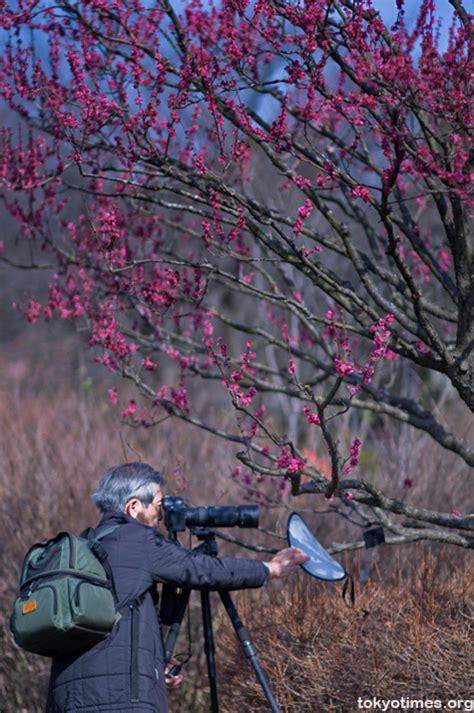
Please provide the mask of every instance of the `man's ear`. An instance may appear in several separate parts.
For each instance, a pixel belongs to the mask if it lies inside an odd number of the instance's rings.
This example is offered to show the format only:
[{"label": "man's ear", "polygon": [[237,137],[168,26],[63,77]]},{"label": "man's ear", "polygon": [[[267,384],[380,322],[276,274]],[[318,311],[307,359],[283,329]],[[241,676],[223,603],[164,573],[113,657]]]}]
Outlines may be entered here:
[{"label": "man's ear", "polygon": [[132,518],[136,519],[139,512],[141,503],[138,498],[131,498],[126,504],[124,509],[124,513]]}]

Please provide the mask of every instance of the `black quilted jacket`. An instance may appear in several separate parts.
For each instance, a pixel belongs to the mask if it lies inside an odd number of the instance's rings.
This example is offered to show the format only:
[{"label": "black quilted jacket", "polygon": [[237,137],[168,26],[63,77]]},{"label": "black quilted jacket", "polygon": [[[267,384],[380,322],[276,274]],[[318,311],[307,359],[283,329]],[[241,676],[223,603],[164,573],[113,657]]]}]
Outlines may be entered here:
[{"label": "black quilted jacket", "polygon": [[204,590],[249,588],[263,586],[268,576],[267,568],[259,561],[237,558],[215,558],[191,552],[166,539],[155,530],[123,514],[111,512],[104,515],[95,532],[116,525],[121,525],[101,540],[112,569],[119,607],[130,603],[121,610],[122,618],[107,639],[80,655],[53,659],[46,713],[167,713],[167,696],[164,678],[164,660],[162,635],[156,608],[156,583],[172,584]]}]

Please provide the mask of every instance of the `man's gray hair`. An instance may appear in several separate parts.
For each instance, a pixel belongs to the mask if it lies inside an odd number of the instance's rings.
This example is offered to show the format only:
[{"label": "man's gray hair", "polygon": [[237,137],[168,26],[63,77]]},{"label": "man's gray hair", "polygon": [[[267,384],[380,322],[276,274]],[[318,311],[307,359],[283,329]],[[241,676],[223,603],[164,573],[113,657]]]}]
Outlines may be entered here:
[{"label": "man's gray hair", "polygon": [[147,464],[136,462],[132,462],[110,468],[103,474],[98,487],[92,498],[101,512],[105,512],[109,510],[123,512],[126,504],[131,498],[136,497],[146,506],[153,501],[158,487],[164,485],[164,480],[160,473]]}]

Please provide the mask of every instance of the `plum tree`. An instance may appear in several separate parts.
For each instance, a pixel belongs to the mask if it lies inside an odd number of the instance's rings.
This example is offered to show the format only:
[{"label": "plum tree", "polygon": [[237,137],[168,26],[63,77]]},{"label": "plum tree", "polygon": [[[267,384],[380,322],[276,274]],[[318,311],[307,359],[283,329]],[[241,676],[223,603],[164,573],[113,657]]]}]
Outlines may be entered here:
[{"label": "plum tree", "polygon": [[[98,361],[134,382],[141,397],[122,404],[119,383],[109,394],[132,424],[149,427],[171,414],[240,445],[239,459],[258,479],[277,478],[290,483],[293,496],[308,492],[344,503],[365,523],[382,522],[394,543],[426,538],[473,547],[474,517],[418,507],[385,494],[367,478],[355,476],[362,444],[356,428],[363,413],[374,415],[367,439],[376,438],[378,425],[388,419],[422,432],[466,463],[466,478],[474,461],[474,450],[436,402],[440,386],[449,390],[446,409],[458,402],[473,410],[473,258],[469,232],[472,108],[469,98],[472,20],[459,0],[451,0],[452,20],[442,47],[433,0],[422,0],[414,22],[405,21],[404,0],[397,0],[398,20],[389,28],[369,0],[193,0],[189,3],[89,0],[47,2],[22,0],[2,5],[4,52],[0,62],[0,90],[5,104],[19,116],[18,128],[3,128],[0,171],[4,204],[17,223],[19,237],[31,246],[31,260],[22,267],[54,269],[46,302],[28,296],[23,308],[29,321],[58,316],[86,328]],[[196,384],[211,397],[217,384],[228,396],[237,416],[232,427],[213,411],[193,405]],[[304,456],[310,438],[326,451],[329,473]],[[407,370],[418,373],[421,386],[407,392],[400,379]],[[18,265],[14,244],[5,244],[2,260]],[[346,444],[338,437],[338,426],[345,421],[353,434]]]}]

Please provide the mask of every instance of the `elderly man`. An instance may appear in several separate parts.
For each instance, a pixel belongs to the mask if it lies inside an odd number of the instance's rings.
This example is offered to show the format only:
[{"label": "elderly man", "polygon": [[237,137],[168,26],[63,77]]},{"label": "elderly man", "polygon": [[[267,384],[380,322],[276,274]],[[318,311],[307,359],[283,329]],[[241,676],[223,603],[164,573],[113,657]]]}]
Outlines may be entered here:
[{"label": "elderly man", "polygon": [[167,700],[162,633],[156,608],[157,602],[156,584],[160,583],[202,590],[231,590],[260,587],[270,578],[289,575],[308,559],[303,552],[294,548],[283,549],[269,563],[241,558],[215,558],[185,550],[159,533],[157,529],[162,518],[162,476],[150,466],[140,463],[128,463],[108,470],[103,476],[93,498],[103,515],[96,529],[97,535],[107,528],[116,527],[101,540],[111,566],[118,603],[122,616],[108,637],[79,656],[57,657],[53,660],[46,713],[115,713],[121,711],[137,713],[166,713]]}]

